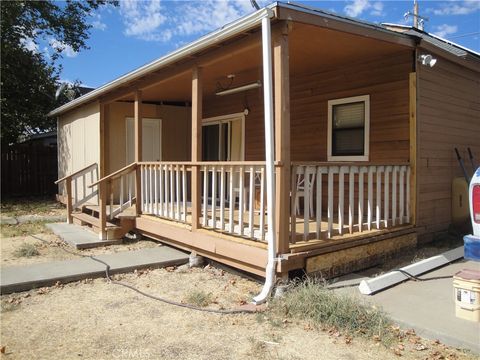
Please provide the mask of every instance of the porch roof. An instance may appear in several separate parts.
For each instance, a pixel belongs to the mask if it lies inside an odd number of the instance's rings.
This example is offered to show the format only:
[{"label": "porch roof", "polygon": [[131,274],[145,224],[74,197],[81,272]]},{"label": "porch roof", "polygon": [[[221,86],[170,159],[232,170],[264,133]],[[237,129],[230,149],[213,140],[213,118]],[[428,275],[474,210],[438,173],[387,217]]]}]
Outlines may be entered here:
[{"label": "porch roof", "polygon": [[[97,100],[101,97],[113,91],[131,84],[152,73],[192,56],[198,55],[211,48],[259,27],[262,18],[267,15],[273,19],[286,20],[297,20],[290,17],[289,10],[301,15],[314,16],[323,21],[323,25],[334,30],[359,33],[366,31],[370,32],[365,36],[371,36],[372,31],[380,37],[392,42],[414,45],[413,39],[419,34],[410,32],[400,32],[385,26],[358,20],[297,4],[289,3],[274,2],[266,7],[222,27],[181,48],[118,78],[82,96],[59,107],[50,112],[48,116],[58,116],[83,104]],[[439,47],[438,43],[433,42],[434,47]],[[451,48],[458,50],[454,43]],[[479,55],[471,50],[471,54]]]}]

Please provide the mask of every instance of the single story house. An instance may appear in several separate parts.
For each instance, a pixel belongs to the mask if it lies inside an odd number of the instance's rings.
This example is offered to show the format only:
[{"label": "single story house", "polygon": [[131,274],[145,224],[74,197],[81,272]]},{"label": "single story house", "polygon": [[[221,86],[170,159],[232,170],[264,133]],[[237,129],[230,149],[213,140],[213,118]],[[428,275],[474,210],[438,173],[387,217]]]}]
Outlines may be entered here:
[{"label": "single story house", "polygon": [[453,148],[480,154],[480,54],[411,27],[371,24],[300,5],[275,2],[54,110],[50,115],[58,118],[59,196],[67,205],[70,220],[92,225],[103,239],[120,236],[131,229],[171,245],[194,252],[245,271],[267,277],[267,282],[297,270],[333,275],[373,264],[387,255],[403,251],[447,228],[451,221],[451,180],[461,174]]}]

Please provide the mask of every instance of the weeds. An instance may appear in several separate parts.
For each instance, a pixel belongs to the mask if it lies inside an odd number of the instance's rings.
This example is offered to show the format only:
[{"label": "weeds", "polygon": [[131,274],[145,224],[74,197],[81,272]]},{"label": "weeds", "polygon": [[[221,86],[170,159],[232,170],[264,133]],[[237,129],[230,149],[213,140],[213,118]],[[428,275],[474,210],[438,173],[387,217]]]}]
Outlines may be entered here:
[{"label": "weeds", "polygon": [[248,339],[250,346],[247,354],[256,359],[263,359],[267,360],[272,359],[281,359],[280,355],[279,355],[276,347],[275,346],[279,343],[269,341],[259,340],[253,336],[249,336]]},{"label": "weeds", "polygon": [[258,340],[254,337],[249,335],[248,340],[250,344],[249,355],[259,359],[265,358],[267,352],[266,345],[265,343]]},{"label": "weeds", "polygon": [[15,257],[31,257],[40,255],[40,254],[37,248],[34,244],[24,243],[21,246],[16,249],[13,253]]},{"label": "weeds", "polygon": [[188,303],[197,306],[201,307],[205,307],[212,303],[212,295],[211,293],[207,293],[201,290],[194,290],[188,294],[186,300]]},{"label": "weeds", "polygon": [[9,312],[17,310],[20,308],[20,303],[14,302],[11,303],[7,302],[3,302],[1,303],[0,312],[3,313]]},{"label": "weeds", "polygon": [[387,317],[385,313],[377,308],[367,304],[356,298],[347,295],[334,292],[325,288],[323,284],[316,280],[308,279],[292,285],[291,289],[285,296],[274,303],[274,310],[280,312],[284,316],[292,318],[311,322],[316,326],[324,328],[333,328],[345,332],[350,335],[357,335],[372,338],[379,338],[386,346],[395,338],[391,332],[392,321]]}]

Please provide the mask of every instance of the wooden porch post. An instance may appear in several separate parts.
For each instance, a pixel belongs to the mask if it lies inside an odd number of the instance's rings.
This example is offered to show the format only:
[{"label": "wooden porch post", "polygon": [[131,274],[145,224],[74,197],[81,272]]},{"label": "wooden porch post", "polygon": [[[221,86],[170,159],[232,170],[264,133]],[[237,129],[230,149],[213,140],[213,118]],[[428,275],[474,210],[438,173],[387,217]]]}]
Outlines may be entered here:
[{"label": "wooden porch post", "polygon": [[409,73],[409,105],[410,143],[410,157],[409,161],[410,165],[410,220],[411,224],[416,225],[417,223],[417,147],[417,119],[416,121],[417,113],[417,91],[416,72]]},{"label": "wooden porch post", "polygon": [[[135,91],[134,111],[135,147],[135,162],[142,162],[142,94],[140,90]],[[136,216],[140,215],[142,210],[141,207],[142,202],[141,189],[141,168],[137,165],[136,172],[135,183],[136,205]]]},{"label": "wooden porch post", "polygon": [[72,225],[73,221],[72,212],[73,208],[72,203],[72,182],[71,177],[67,177],[65,182],[66,194],[66,201],[67,219],[67,223]]},{"label": "wooden porch post", "polygon": [[[192,127],[191,150],[192,148],[191,161],[195,162],[201,161],[202,153],[202,103],[203,99],[202,82],[202,69],[196,66],[194,66],[192,74]],[[200,167],[196,165],[192,167],[192,230],[194,231],[200,227],[201,201],[201,184]]]},{"label": "wooden porch post", "polygon": [[[99,211],[100,231],[99,236],[101,240],[107,239],[106,224],[106,220],[107,216],[106,212],[107,194],[105,185],[104,181],[98,185],[98,195]],[[105,158],[106,160],[105,151],[105,115],[106,106],[104,103],[100,103],[100,142],[99,177],[102,178],[106,175],[105,164]]]},{"label": "wooden porch post", "polygon": [[107,235],[106,224],[107,216],[106,212],[107,206],[107,197],[108,199],[107,188],[106,183],[103,181],[98,185],[99,187],[98,191],[99,195],[99,207],[100,209],[99,214],[100,228],[100,232],[99,234],[100,240],[107,240]]},{"label": "wooden porch post", "polygon": [[285,24],[274,37],[274,79],[275,89],[274,93],[275,119],[275,160],[281,164],[276,170],[276,228],[277,250],[280,254],[287,253],[289,249],[290,187],[291,170],[290,153],[290,110],[289,57],[288,34],[288,24]]},{"label": "wooden porch post", "polygon": [[106,172],[106,163],[107,159],[106,154],[106,129],[107,105],[101,102],[100,105],[99,133],[99,153],[100,151],[99,158],[99,178],[102,178],[107,175]]}]

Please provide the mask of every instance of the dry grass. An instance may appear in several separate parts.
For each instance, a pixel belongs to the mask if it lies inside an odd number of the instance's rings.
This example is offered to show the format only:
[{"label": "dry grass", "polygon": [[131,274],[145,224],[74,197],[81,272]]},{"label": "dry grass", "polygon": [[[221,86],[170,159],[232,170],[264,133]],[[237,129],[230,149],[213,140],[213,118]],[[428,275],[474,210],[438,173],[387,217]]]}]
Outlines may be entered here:
[{"label": "dry grass", "polygon": [[50,198],[38,197],[31,198],[20,198],[2,199],[0,206],[0,211],[2,215],[12,217],[27,215],[59,215],[64,214],[65,208],[63,205]]},{"label": "dry grass", "polygon": [[187,294],[186,299],[185,299],[188,304],[191,304],[200,307],[206,307],[212,303],[212,294],[206,292],[202,290],[194,289],[189,293]]},{"label": "dry grass", "polygon": [[[377,341],[360,337],[350,340],[346,337],[315,329],[306,320],[294,320],[274,311],[255,315],[220,315],[179,308],[146,298],[125,288],[111,284],[103,279],[96,279],[9,295],[2,297],[1,345],[6,347],[9,359],[28,359],[32,358],[53,359],[203,359],[213,360],[236,359],[316,359],[328,360],[347,359],[364,360],[381,359],[389,360],[398,358],[394,351],[379,345]],[[201,269],[167,268],[120,275],[114,277],[152,294],[177,301],[200,289],[211,296],[212,302],[209,307],[232,309],[249,300],[260,291],[262,285],[212,267]],[[461,352],[425,341],[428,349],[423,351],[405,349],[402,353],[403,359],[438,359],[432,356],[437,353],[445,358],[464,360],[472,358]],[[276,321],[257,320],[275,317]],[[405,338],[405,348],[411,339]]]},{"label": "dry grass", "polygon": [[285,295],[274,303],[276,313],[285,317],[311,322],[315,326],[319,328],[327,328],[340,331],[349,336],[360,336],[368,338],[379,338],[385,345],[389,345],[395,337],[391,331],[393,323],[384,312],[359,298],[351,295],[337,293],[327,289],[322,282],[308,278],[303,281],[290,284],[290,289]]},{"label": "dry grass", "polygon": [[34,244],[26,243],[24,243],[21,245],[13,252],[14,256],[19,257],[31,257],[40,255],[40,254],[37,248]]},{"label": "dry grass", "polygon": [[26,236],[34,234],[48,234],[52,232],[44,225],[48,222],[42,221],[38,222],[29,222],[20,224],[12,225],[1,225],[0,230],[0,235],[2,238],[6,238],[22,236]]}]

